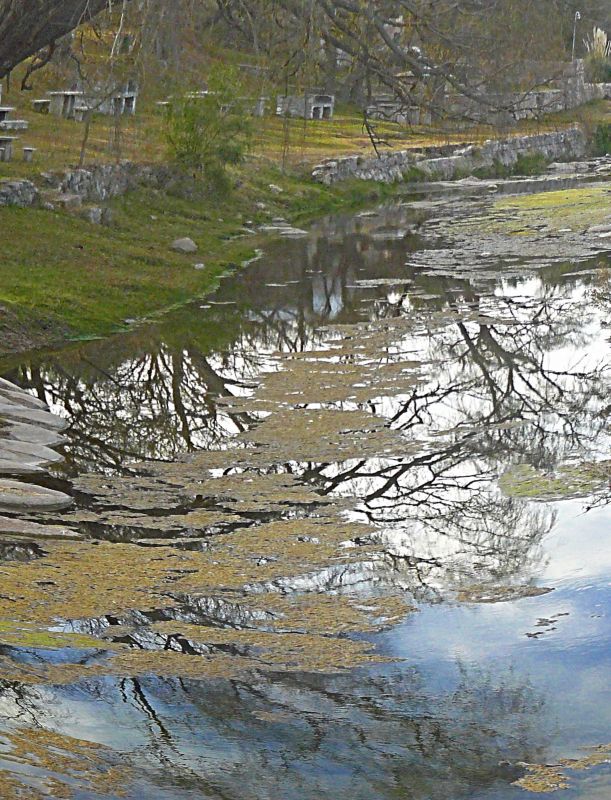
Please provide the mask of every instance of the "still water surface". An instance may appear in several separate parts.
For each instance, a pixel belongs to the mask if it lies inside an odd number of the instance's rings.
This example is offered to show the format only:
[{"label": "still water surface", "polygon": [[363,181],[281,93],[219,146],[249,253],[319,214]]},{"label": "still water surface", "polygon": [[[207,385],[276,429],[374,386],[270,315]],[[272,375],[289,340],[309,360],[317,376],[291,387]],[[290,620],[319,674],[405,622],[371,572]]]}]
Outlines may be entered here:
[{"label": "still water surface", "polygon": [[[274,471],[292,475],[326,497],[344,498],[347,519],[372,525],[387,554],[382,563],[354,562],[340,572],[332,566],[258,587],[256,591],[349,593],[368,598],[399,591],[416,610],[369,638],[388,660],[336,673],[268,670],[234,678],[92,677],[64,685],[28,685],[5,681],[0,690],[0,733],[16,725],[33,726],[109,746],[126,776],[125,790],[130,798],[340,799],[361,800],[502,800],[539,795],[516,786],[526,763],[553,764],[611,741],[610,654],[611,559],[609,490],[603,485],[520,490],[501,478],[520,464],[549,477],[562,463],[578,466],[607,459],[609,451],[609,306],[600,286],[607,260],[521,264],[512,259],[482,257],[453,270],[437,265],[435,254],[443,245],[424,203],[422,208],[391,206],[373,214],[324,219],[303,238],[267,244],[261,258],[224,281],[212,299],[187,307],[156,325],[139,326],[127,334],[23,359],[3,374],[41,396],[70,421],[65,465],[54,474],[57,485],[67,486],[87,472],[126,477],[143,460],[171,462],[189,451],[220,450],[267,419],[270,386],[260,408],[252,401],[260,375],[288,374],[281,389],[297,396],[293,408],[360,410],[381,418],[400,438],[402,453],[365,441],[363,453],[315,461],[288,420],[285,435]],[[559,798],[601,800],[611,796],[611,771],[604,765],[572,774]],[[95,498],[77,492],[78,508],[94,512],[82,529],[98,539],[128,543],[144,536],[128,524],[98,523]],[[344,397],[334,380],[320,386],[320,364],[356,364],[365,374]],[[13,648],[10,655],[18,661],[75,659],[74,652]],[[228,517],[224,533],[271,518],[264,499],[236,522]],[[293,371],[287,355],[310,352],[311,379]],[[75,774],[69,782],[77,798],[119,795],[86,791]],[[92,630],[99,621],[72,621],[69,629]],[[194,550],[219,528],[193,538]],[[383,364],[404,371],[375,372]],[[227,613],[219,625],[237,625]],[[191,620],[189,602],[180,613]],[[388,319],[392,336],[379,325]]]}]

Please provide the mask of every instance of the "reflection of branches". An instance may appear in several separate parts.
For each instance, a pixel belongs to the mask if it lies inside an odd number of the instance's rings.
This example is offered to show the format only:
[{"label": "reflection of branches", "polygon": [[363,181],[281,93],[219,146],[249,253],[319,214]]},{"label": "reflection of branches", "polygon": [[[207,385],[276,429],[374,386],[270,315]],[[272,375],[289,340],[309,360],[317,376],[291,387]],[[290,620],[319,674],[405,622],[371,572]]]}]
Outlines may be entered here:
[{"label": "reflection of branches", "polygon": [[[125,346],[121,339],[83,347],[76,364],[60,358],[24,369],[16,379],[65,413],[70,419],[70,443],[67,454],[75,469],[92,468],[110,472],[122,471],[127,460],[172,459],[182,452],[221,446],[225,439],[246,429],[254,421],[250,415],[235,412],[217,400],[247,394],[262,371],[270,366],[269,356],[276,351],[298,352],[322,345],[325,337],[318,326],[341,313],[353,314],[350,303],[358,304],[359,297],[347,288],[356,278],[356,263],[368,264],[380,258],[377,250],[364,245],[368,238],[358,221],[345,220],[331,230],[336,239],[334,245],[328,241],[329,229],[324,229],[319,239],[289,245],[302,251],[285,261],[281,252],[274,260],[251,265],[248,278],[236,277],[239,287],[230,297],[239,296],[244,307],[238,318],[235,306],[216,306],[209,324],[214,333],[227,330],[229,335],[217,347],[209,347],[205,339],[198,340],[192,329],[178,342],[170,326],[143,341],[135,334],[133,347]],[[281,269],[284,284],[262,298],[261,286],[270,281],[270,273]],[[394,260],[383,265],[391,274],[398,269],[404,254],[398,251]],[[407,211],[397,211],[397,224],[406,226]],[[201,323],[201,314],[192,326],[196,331]],[[224,286],[218,296],[222,302],[226,290]]]},{"label": "reflection of branches", "polygon": [[[223,284],[207,317],[183,310],[187,323],[178,336],[171,323],[144,337],[134,333],[132,346],[90,345],[73,368],[57,362],[25,370],[20,380],[69,414],[71,425],[70,457],[76,469],[94,464],[100,470],[121,471],[128,459],[174,459],[179,453],[204,448],[215,449],[256,422],[255,414],[219,401],[248,395],[261,373],[276,368],[275,351],[294,353],[329,348],[335,338],[342,342],[344,362],[359,365],[359,349],[350,352],[341,326],[325,330],[326,322],[408,318],[409,324],[397,326],[397,340],[366,356],[381,366],[419,357],[425,380],[407,387],[404,395],[365,402],[361,408],[383,417],[406,441],[405,455],[401,458],[365,459],[334,465],[289,463],[271,468],[301,476],[325,493],[357,497],[361,515],[382,531],[393,564],[425,565],[416,579],[424,583],[441,559],[447,577],[469,573],[477,561],[482,575],[510,578],[535,561],[539,543],[554,521],[551,515],[532,513],[521,504],[502,499],[489,488],[500,470],[519,460],[547,470],[567,457],[591,457],[604,432],[604,417],[599,413],[609,391],[606,367],[580,360],[590,343],[581,308],[567,286],[530,284],[528,297],[519,296],[516,285],[500,293],[495,277],[452,280],[416,272],[403,283],[405,251],[423,245],[410,231],[412,212],[398,209],[374,223],[345,218],[323,226],[306,240],[279,243],[271,255]],[[357,287],[360,270],[383,279],[379,286]],[[209,339],[196,333],[205,322]],[[335,403],[334,408],[352,408],[355,404]]]},{"label": "reflection of branches", "polygon": [[[85,681],[80,687],[81,709],[94,702],[98,723],[116,725],[119,718],[130,729],[130,749],[137,752],[148,781],[174,786],[220,798],[253,798],[275,793],[307,799],[325,796],[368,798],[410,797],[414,800],[467,797],[472,793],[474,771],[482,789],[500,780],[499,761],[535,761],[543,702],[530,686],[509,671],[491,673],[457,661],[442,688],[419,670],[391,668],[378,675],[352,673],[348,675],[262,674],[237,680],[196,681],[148,677],[137,681]],[[40,719],[52,728],[70,700],[70,691],[58,687],[41,695],[29,690],[24,696],[32,719]],[[78,715],[72,723],[78,736]],[[234,757],[237,743],[241,757]],[[201,731],[206,731],[204,748]]]}]

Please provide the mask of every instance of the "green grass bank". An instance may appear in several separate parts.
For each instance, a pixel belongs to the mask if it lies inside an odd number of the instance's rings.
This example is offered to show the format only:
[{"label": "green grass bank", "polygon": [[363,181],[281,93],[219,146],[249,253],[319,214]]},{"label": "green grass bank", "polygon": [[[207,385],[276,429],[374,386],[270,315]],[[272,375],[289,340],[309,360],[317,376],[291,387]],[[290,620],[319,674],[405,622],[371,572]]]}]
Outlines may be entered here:
[{"label": "green grass bank", "polygon": [[[132,192],[111,202],[112,222],[109,226],[94,225],[76,214],[40,209],[0,208],[3,250],[0,262],[0,355],[75,339],[109,335],[126,327],[126,320],[149,318],[212,292],[221,275],[245,262],[264,240],[262,235],[247,230],[279,216],[294,224],[302,224],[329,213],[357,208],[382,199],[393,191],[388,187],[360,182],[329,188],[294,175],[282,175],[278,170],[253,166],[241,172],[235,188],[225,196],[204,193],[186,199],[150,189]],[[191,237],[199,247],[192,256],[172,251],[170,244],[179,237]]]}]

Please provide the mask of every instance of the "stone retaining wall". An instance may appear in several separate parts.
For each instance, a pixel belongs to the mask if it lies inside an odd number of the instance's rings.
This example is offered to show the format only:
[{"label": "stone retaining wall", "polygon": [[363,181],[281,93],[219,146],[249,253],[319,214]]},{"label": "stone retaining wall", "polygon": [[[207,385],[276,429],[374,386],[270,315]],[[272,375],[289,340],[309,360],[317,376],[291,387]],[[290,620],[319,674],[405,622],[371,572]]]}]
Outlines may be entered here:
[{"label": "stone retaining wall", "polygon": [[[315,168],[312,175],[316,181],[328,185],[347,179],[371,180],[386,183],[409,179],[410,169],[417,168],[420,176],[428,180],[447,180],[472,174],[474,170],[493,166],[495,162],[511,167],[522,154],[539,153],[549,160],[577,160],[586,153],[586,137],[579,125],[562,131],[497,140],[489,140],[478,146],[472,144],[386,152],[379,157],[351,156],[327,160]],[[166,188],[177,179],[169,167],[161,165],[143,165],[130,162],[123,162],[118,164],[100,165],[87,169],[69,170],[63,173],[43,173],[40,187],[29,180],[0,180],[0,206],[10,205],[24,207],[43,205],[49,207],[76,208],[83,204],[102,203],[139,187]],[[102,214],[88,215],[92,222],[102,220]]]},{"label": "stone retaining wall", "polygon": [[143,165],[127,161],[116,164],[98,165],[88,169],[78,169],[67,171],[62,175],[45,174],[46,183],[63,194],[77,195],[85,202],[103,202],[115,197],[123,195],[129,191],[142,186],[149,186],[155,188],[159,188],[169,182],[172,174],[170,168],[160,165]]},{"label": "stone retaining wall", "polygon": [[29,207],[37,204],[39,197],[39,192],[35,184],[28,180],[2,180],[0,183],[0,206],[5,206],[9,205],[21,207]]},{"label": "stone retaining wall", "polygon": [[66,198],[73,198],[75,204],[103,202],[139,187],[146,186],[157,188],[163,188],[173,181],[173,174],[169,167],[161,165],[143,165],[130,162],[122,162],[117,164],[98,165],[91,168],[68,170],[62,173],[43,173],[38,185],[29,180],[8,180],[0,181],[0,206],[11,205],[25,207],[40,205],[53,205],[55,199],[62,208],[67,205]]},{"label": "stone retaining wall", "polygon": [[479,168],[490,168],[499,163],[506,167],[514,166],[521,155],[538,154],[550,161],[563,160],[576,160],[586,155],[587,145],[586,135],[581,127],[575,126],[561,131],[496,140],[489,140],[480,145],[457,146],[449,155],[431,155],[423,151],[409,150],[385,152],[379,157],[351,156],[327,160],[315,167],[311,176],[318,182],[328,185],[347,179],[369,180],[386,183],[407,180],[416,169],[419,177],[428,180],[448,180],[469,175]]}]

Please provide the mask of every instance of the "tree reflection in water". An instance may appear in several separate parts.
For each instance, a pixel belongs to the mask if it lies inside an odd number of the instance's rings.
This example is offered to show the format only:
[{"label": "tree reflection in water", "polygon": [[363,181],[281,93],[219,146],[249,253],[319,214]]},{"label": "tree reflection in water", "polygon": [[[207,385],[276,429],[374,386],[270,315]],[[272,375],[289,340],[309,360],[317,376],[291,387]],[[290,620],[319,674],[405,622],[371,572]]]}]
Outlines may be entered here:
[{"label": "tree reflection in water", "polygon": [[[457,662],[441,693],[428,686],[426,676],[413,669],[388,669],[378,675],[254,675],[247,680],[197,682],[190,680],[149,678],[82,682],[71,688],[33,688],[4,684],[0,693],[0,719],[72,733],[90,726],[95,713],[97,736],[102,743],[129,735],[137,759],[135,778],[155,787],[161,797],[194,796],[216,798],[261,798],[281,793],[282,798],[411,798],[415,800],[469,797],[477,789],[520,776],[518,761],[534,761],[539,754],[536,743],[537,716],[542,712],[542,699],[533,688],[508,670],[492,675],[478,667]],[[71,709],[74,717],[69,727],[56,713],[60,707]],[[115,729],[119,712],[123,731]]]},{"label": "tree reflection in water", "polygon": [[[394,396],[373,397],[366,403],[336,401],[325,406],[349,411],[358,408],[383,418],[405,441],[405,454],[320,463],[293,460],[261,466],[260,473],[291,473],[325,496],[352,498],[351,518],[374,524],[373,538],[384,542],[384,557],[247,587],[250,591],[305,592],[377,591],[384,585],[401,589],[420,601],[436,601],[474,583],[529,584],[540,567],[543,540],[555,523],[554,509],[501,495],[495,479],[509,466],[522,463],[549,472],[562,461],[595,459],[608,448],[607,421],[609,374],[596,352],[602,339],[582,296],[589,278],[564,278],[574,264],[504,280],[488,268],[456,279],[405,263],[406,254],[432,244],[422,239],[421,217],[399,207],[380,217],[334,221],[319,227],[309,239],[280,244],[246,272],[227,279],[204,314],[197,305],[157,326],[138,329],[123,337],[28,361],[11,375],[69,417],[68,473],[98,472],[129,475],[134,461],[172,462],[184,452],[224,449],[233,437],[256,426],[262,417],[239,399],[252,397],[262,372],[283,368],[283,355],[321,350],[350,337],[353,324],[408,320],[397,339],[376,355],[381,365],[408,357],[422,362],[421,379]],[[348,675],[256,674],[247,679],[198,681],[156,678],[84,681],[64,689],[3,685],[0,710],[6,720],[62,728],[56,709],[79,708],[85,729],[93,702],[99,705],[101,738],[112,737],[115,718],[136,737],[126,750],[138,751],[137,780],[169,797],[261,798],[281,794],[282,798],[458,798],[516,777],[515,769],[500,762],[536,761],[543,700],[525,678],[501,668],[489,673],[475,663],[454,664],[436,685],[430,675],[404,665],[359,670]],[[225,598],[186,597],[165,618],[223,627],[264,626],[263,619],[245,619],[243,610]],[[242,526],[308,513],[291,508],[242,514]],[[144,630],[149,619],[135,608],[141,628],[133,636],[134,647],[166,648],[169,644]],[[73,630],[99,635],[111,623],[106,619],[72,620]],[[342,360],[356,364],[358,357],[343,350]],[[224,474],[240,473],[229,458]]]}]

